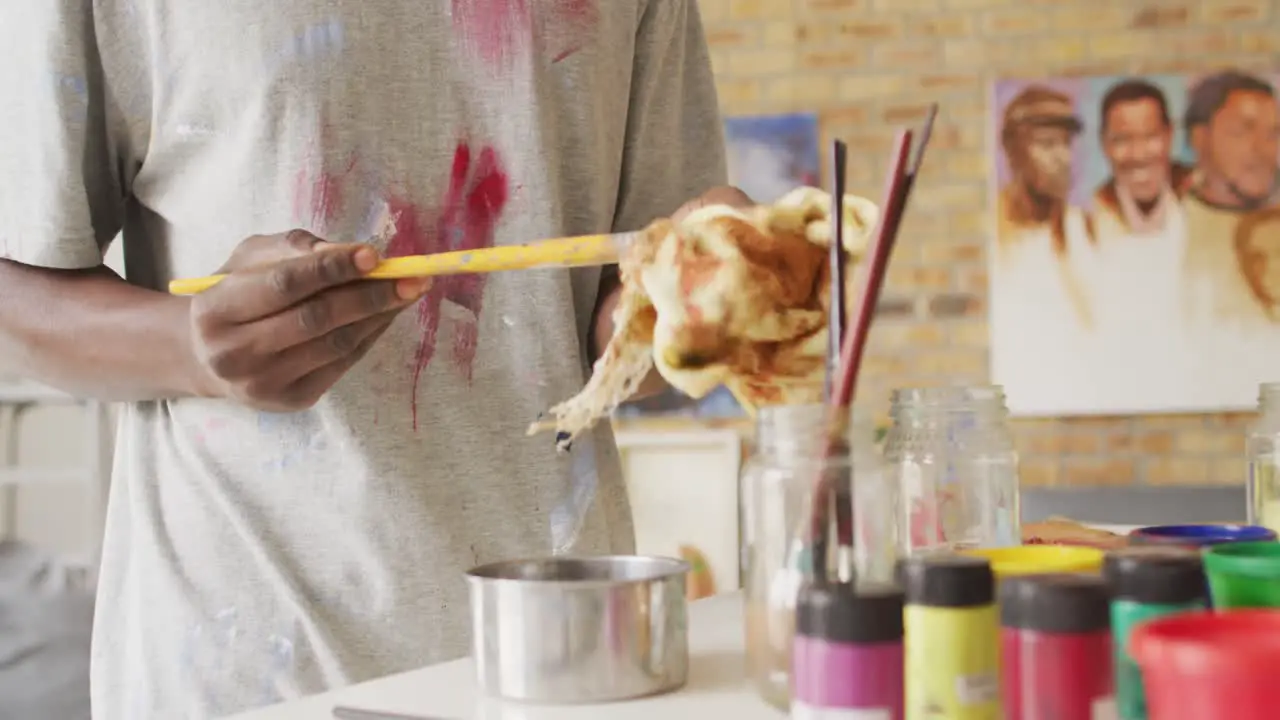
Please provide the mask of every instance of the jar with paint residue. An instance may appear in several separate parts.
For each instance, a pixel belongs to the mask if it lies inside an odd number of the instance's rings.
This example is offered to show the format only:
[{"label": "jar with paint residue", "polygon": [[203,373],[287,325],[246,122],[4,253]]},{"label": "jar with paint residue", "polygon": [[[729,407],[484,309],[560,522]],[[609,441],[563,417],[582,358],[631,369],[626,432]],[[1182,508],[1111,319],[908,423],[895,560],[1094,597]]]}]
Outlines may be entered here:
[{"label": "jar with paint residue", "polygon": [[885,460],[900,486],[902,498],[900,524],[904,530],[903,542],[907,551],[1007,547],[1021,544],[1018,468],[1003,390],[998,386],[915,388],[895,390],[891,399],[892,426],[886,439]]},{"label": "jar with paint residue", "polygon": [[1263,526],[1280,533],[1280,382],[1260,385],[1258,415],[1249,431],[1247,442],[1248,475],[1247,482],[1247,516],[1249,524]]},{"label": "jar with paint residue", "polygon": [[[897,496],[875,449],[871,425],[856,419],[835,452],[827,454],[827,409],[820,404],[764,408],[759,412],[754,452],[743,473],[740,492],[745,612],[745,638],[748,675],[763,699],[783,711],[790,705],[791,665],[797,595],[803,583],[819,569],[831,580],[856,584],[891,582],[898,551],[896,519]],[[833,491],[821,501],[840,530],[821,552],[815,552],[812,534],[815,482],[820,477],[846,479],[828,486]]]}]

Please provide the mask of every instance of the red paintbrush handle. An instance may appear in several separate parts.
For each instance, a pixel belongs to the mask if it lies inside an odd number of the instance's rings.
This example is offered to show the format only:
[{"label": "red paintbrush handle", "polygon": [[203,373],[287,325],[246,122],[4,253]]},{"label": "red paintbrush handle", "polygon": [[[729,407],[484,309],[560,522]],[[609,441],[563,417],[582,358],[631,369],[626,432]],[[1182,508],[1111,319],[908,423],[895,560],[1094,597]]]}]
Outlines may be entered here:
[{"label": "red paintbrush handle", "polygon": [[853,325],[846,334],[841,350],[839,370],[833,384],[831,406],[834,413],[850,407],[869,329],[905,204],[905,186],[912,136],[912,131],[902,131],[897,138],[879,226],[873,240],[861,285]]}]

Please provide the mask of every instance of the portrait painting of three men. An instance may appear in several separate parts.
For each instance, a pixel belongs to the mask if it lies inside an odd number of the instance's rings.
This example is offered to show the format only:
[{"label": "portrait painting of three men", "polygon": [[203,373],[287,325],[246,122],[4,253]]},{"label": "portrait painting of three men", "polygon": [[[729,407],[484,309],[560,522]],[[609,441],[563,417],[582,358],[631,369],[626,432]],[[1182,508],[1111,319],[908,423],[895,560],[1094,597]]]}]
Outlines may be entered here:
[{"label": "portrait painting of three men", "polygon": [[1005,386],[1012,412],[1027,416],[1189,412],[1252,408],[1261,382],[1280,381],[1280,109],[1276,103],[1280,73],[1263,74],[1227,69],[1196,76],[1169,75],[997,81],[992,90],[991,145],[994,158],[994,229],[989,249],[992,380]]}]

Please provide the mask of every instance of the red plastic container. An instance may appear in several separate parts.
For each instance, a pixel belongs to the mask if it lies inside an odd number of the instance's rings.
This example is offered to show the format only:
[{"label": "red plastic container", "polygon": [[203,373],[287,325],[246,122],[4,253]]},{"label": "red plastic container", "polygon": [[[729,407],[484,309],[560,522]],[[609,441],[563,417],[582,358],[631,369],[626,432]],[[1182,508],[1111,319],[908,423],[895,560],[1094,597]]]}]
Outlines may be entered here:
[{"label": "red plastic container", "polygon": [[1132,653],[1142,672],[1148,706],[1148,720],[1274,720],[1280,716],[1280,683],[1277,679],[1277,670],[1280,666],[1280,610],[1268,609],[1170,615],[1144,623],[1134,630],[1130,644]]}]

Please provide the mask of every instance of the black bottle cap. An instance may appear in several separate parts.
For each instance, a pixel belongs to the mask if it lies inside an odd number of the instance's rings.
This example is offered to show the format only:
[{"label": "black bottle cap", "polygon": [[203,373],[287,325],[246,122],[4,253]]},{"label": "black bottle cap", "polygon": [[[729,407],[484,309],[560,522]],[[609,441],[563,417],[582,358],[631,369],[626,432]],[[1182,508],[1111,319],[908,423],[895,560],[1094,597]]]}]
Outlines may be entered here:
[{"label": "black bottle cap", "polygon": [[1110,628],[1110,599],[1105,580],[1097,574],[1062,574],[1011,576],[1000,583],[999,600],[1002,626],[1039,632],[1070,634],[1102,631]]},{"label": "black bottle cap", "polygon": [[900,562],[897,569],[897,577],[905,589],[908,604],[943,607],[972,607],[992,604],[995,599],[995,579],[989,561],[982,557],[945,553],[913,557]]},{"label": "black bottle cap", "polygon": [[1104,563],[1104,575],[1113,599],[1155,604],[1183,604],[1206,600],[1207,589],[1201,556],[1197,551],[1179,547],[1143,546],[1116,550],[1107,554]]},{"label": "black bottle cap", "polygon": [[816,638],[836,643],[861,644],[897,642],[903,638],[904,630],[903,609],[905,596],[897,587],[882,585],[856,588],[850,583],[806,583],[799,592],[796,609],[796,635]]}]

